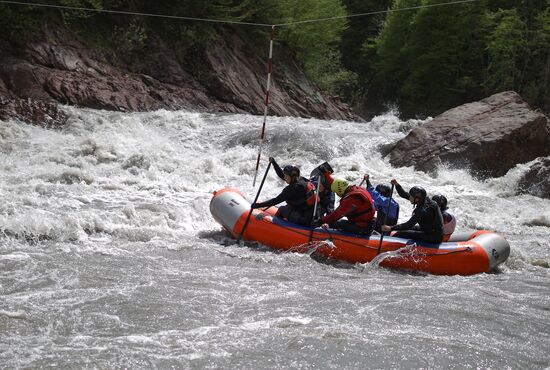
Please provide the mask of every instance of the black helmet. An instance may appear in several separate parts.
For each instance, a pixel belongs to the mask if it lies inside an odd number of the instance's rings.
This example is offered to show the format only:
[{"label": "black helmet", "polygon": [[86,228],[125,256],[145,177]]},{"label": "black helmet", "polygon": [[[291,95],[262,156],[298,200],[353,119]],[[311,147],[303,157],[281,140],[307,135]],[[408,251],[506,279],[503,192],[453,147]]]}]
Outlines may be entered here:
[{"label": "black helmet", "polygon": [[431,199],[438,204],[439,208],[443,211],[447,209],[447,203],[448,203],[447,199],[444,195],[438,194],[439,195],[434,195]]},{"label": "black helmet", "polygon": [[283,173],[290,176],[292,178],[298,178],[300,175],[300,171],[298,167],[291,165],[285,165],[283,169]]},{"label": "black helmet", "polygon": [[415,198],[425,199],[427,195],[427,193],[425,189],[421,187],[417,186],[413,186],[409,191],[409,195]]},{"label": "black helmet", "polygon": [[389,186],[384,184],[379,184],[375,187],[375,191],[382,195],[382,196],[389,197],[391,192],[391,190]]}]

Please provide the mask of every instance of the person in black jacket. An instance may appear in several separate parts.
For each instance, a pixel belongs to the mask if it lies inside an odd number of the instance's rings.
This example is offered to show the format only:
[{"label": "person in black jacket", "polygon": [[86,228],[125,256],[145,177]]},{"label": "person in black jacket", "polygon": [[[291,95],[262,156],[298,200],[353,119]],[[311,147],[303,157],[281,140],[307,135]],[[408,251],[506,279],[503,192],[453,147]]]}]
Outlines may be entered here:
[{"label": "person in black jacket", "polygon": [[319,201],[317,208],[318,208],[317,217],[322,217],[334,211],[335,207],[335,195],[330,189],[330,184],[325,174],[332,174],[333,172],[332,168],[328,162],[324,162],[313,170],[310,175],[310,179],[316,186],[318,191]]},{"label": "person in black jacket", "polygon": [[407,193],[394,179],[392,181],[401,197],[406,198],[415,206],[412,216],[407,222],[392,226],[382,225],[382,231],[386,232],[395,231],[399,231],[393,236],[397,237],[410,239],[432,243],[440,243],[443,239],[443,220],[441,212],[437,203],[427,197],[426,189],[414,185]]},{"label": "person in black jacket", "polygon": [[278,176],[288,184],[278,196],[269,200],[262,202],[254,203],[250,206],[253,209],[273,206],[283,202],[288,203],[280,207],[275,216],[286,219],[291,222],[305,226],[309,226],[313,220],[313,214],[316,194],[315,185],[306,179],[300,176],[300,171],[298,167],[291,165],[284,166],[282,170],[273,157],[270,157],[269,160],[272,164]]}]

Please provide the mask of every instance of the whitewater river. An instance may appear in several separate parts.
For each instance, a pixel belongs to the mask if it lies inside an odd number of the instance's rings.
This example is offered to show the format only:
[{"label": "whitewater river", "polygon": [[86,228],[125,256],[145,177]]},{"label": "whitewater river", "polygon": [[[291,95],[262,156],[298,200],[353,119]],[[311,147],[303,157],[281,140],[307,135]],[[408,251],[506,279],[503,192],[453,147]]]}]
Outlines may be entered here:
[{"label": "whitewater river", "polygon": [[[467,277],[412,274],[363,265],[324,263],[305,254],[277,253],[256,244],[236,245],[213,219],[208,209],[212,191],[225,186],[237,187],[253,198],[257,189],[252,187],[262,117],[243,115],[221,115],[163,111],[133,114],[66,108],[70,118],[63,130],[48,130],[11,121],[0,124],[0,369],[50,368],[267,369],[283,368],[354,369],[394,368],[399,369],[548,369],[550,365],[550,269],[539,267],[535,261],[550,262],[550,201],[527,195],[515,196],[515,185],[525,168],[520,165],[501,178],[479,181],[464,170],[441,169],[436,177],[408,168],[392,168],[378,149],[405,136],[419,121],[404,122],[390,114],[362,123],[270,117],[258,181],[262,178],[269,156],[275,156],[280,164],[295,163],[306,173],[327,159],[338,174],[357,184],[367,171],[375,184],[395,177],[403,186],[422,185],[431,193],[444,193],[458,219],[458,229],[495,229],[511,242],[511,256],[498,272]],[[268,176],[260,200],[279,194],[284,184],[272,171]],[[412,206],[401,200],[401,219],[408,219]]]}]

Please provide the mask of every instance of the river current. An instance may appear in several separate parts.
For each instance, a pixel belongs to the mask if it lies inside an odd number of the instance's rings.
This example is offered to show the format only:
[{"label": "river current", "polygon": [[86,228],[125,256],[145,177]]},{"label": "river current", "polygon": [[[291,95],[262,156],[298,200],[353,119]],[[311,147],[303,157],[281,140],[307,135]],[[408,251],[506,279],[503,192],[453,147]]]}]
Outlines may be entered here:
[{"label": "river current", "polygon": [[[422,121],[402,121],[391,112],[366,123],[269,117],[258,183],[271,155],[281,164],[297,164],[306,174],[326,159],[338,174],[357,184],[367,172],[375,184],[395,178],[405,187],[423,185],[430,194],[443,193],[458,219],[458,230],[492,229],[504,236],[511,244],[511,257],[497,272],[466,277],[414,274],[364,265],[324,262],[308,255],[276,252],[255,243],[238,245],[224,233],[208,212],[212,191],[227,186],[239,188],[252,200],[258,188],[252,186],[262,118],[255,116],[162,111],[130,114],[64,107],[70,118],[62,130],[49,130],[13,121],[0,122],[0,369],[50,368],[267,369],[281,368],[324,369],[550,369],[550,269],[538,265],[550,262],[550,200],[515,193],[516,184],[526,167],[521,164],[500,178],[479,181],[466,170],[441,167],[436,175],[391,166],[379,150],[401,138]],[[270,171],[259,200],[277,195],[285,184]],[[401,220],[407,220],[413,208],[401,199]]]}]

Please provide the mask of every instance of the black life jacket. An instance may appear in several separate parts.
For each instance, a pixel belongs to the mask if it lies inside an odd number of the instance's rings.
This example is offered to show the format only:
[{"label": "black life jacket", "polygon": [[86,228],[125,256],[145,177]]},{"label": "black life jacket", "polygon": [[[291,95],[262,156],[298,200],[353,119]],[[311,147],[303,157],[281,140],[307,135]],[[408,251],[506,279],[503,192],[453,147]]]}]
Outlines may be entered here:
[{"label": "black life jacket", "polygon": [[301,188],[303,192],[304,196],[297,199],[291,200],[287,200],[287,204],[294,208],[314,208],[316,196],[318,202],[320,201],[317,194],[315,184],[302,177],[301,177],[295,182],[294,186]]}]

